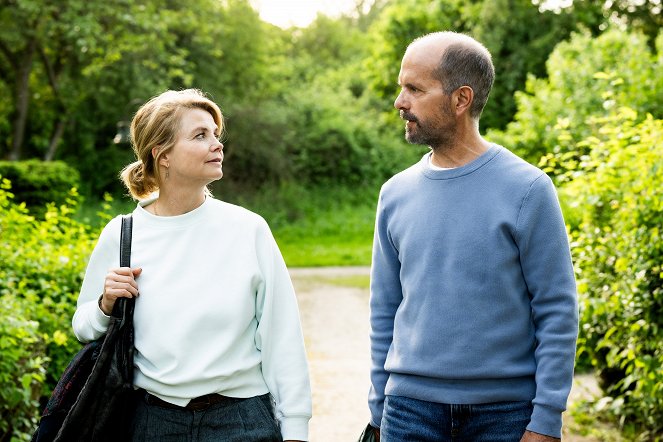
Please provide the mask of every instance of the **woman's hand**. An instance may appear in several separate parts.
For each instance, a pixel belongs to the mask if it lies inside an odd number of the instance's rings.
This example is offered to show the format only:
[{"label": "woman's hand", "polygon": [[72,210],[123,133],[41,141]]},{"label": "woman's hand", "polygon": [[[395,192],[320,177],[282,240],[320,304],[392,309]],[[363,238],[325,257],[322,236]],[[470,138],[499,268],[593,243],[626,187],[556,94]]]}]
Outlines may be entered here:
[{"label": "woman's hand", "polygon": [[111,314],[115,303],[118,298],[125,297],[130,298],[137,297],[139,293],[137,284],[135,280],[142,272],[142,268],[136,268],[123,267],[109,270],[106,276],[104,286],[104,291],[99,305],[103,313],[108,316]]}]

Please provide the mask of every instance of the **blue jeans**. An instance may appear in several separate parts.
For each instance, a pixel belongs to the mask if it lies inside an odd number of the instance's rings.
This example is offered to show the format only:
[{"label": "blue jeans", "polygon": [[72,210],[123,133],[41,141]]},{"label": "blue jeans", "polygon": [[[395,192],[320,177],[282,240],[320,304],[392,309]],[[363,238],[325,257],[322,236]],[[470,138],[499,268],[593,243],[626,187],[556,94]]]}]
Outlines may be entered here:
[{"label": "blue jeans", "polygon": [[270,395],[234,400],[230,403],[220,403],[199,411],[179,410],[147,404],[142,397],[137,398],[133,426],[132,442],[214,442],[220,441],[229,442],[282,442],[279,426],[274,416],[274,410]]},{"label": "blue jeans", "polygon": [[445,442],[449,441],[460,442],[518,442],[524,433],[531,416],[533,407],[530,401],[489,403],[490,404],[460,405],[436,403],[397,396],[389,396],[385,398],[383,415],[381,423],[381,442]]}]

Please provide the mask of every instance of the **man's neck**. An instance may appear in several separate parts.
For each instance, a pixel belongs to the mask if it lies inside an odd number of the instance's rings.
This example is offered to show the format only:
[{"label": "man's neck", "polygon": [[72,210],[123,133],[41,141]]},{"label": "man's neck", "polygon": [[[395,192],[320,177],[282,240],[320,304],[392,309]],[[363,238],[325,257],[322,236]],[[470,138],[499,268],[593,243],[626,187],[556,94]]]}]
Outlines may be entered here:
[{"label": "man's neck", "polygon": [[487,151],[490,147],[490,143],[485,140],[482,137],[478,136],[465,140],[461,140],[453,145],[433,148],[431,159],[431,163],[436,166],[444,168],[453,168],[460,167],[469,163],[477,158]]}]

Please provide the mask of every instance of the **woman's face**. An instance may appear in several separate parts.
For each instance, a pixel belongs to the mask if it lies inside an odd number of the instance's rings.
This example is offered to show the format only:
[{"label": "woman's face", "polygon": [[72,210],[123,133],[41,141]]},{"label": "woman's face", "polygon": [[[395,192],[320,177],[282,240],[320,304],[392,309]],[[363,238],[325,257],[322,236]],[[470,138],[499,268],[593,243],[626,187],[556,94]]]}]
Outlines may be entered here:
[{"label": "woman's face", "polygon": [[182,115],[180,127],[175,144],[168,152],[161,156],[160,164],[168,167],[168,183],[180,186],[205,186],[223,176],[222,166],[223,156],[223,144],[217,139],[216,135],[218,128],[211,114],[201,109],[187,109]]}]

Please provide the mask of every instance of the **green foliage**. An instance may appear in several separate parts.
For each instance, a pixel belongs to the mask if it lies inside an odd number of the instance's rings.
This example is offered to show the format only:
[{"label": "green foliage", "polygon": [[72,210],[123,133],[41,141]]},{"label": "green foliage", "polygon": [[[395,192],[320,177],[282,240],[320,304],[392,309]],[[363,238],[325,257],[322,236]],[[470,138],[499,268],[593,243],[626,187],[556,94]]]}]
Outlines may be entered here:
[{"label": "green foliage", "polygon": [[274,101],[255,108],[235,109],[234,118],[229,124],[224,161],[224,179],[255,189],[267,184],[277,185],[288,182],[314,186],[323,185],[361,185],[381,181],[415,161],[421,150],[405,145],[401,134],[383,133],[372,123],[379,118],[378,113],[362,110],[361,99],[355,98],[348,89],[338,88],[335,92],[325,86],[309,88],[301,94],[293,94],[283,98],[280,104]]},{"label": "green foliage", "polygon": [[45,162],[33,159],[25,161],[0,161],[0,176],[9,180],[12,184],[12,190],[16,201],[25,203],[34,212],[42,214],[48,203],[53,203],[57,206],[67,203],[75,203],[76,199],[75,189],[79,186],[80,178],[77,170],[61,161]]},{"label": "green foliage", "polygon": [[76,221],[84,225],[88,226],[93,230],[101,230],[108,222],[112,216],[111,214],[127,214],[132,212],[136,207],[136,201],[128,195],[118,198],[114,198],[109,194],[105,194],[102,200],[86,200],[76,208],[76,210],[72,217]]},{"label": "green foliage", "polygon": [[[660,1],[656,0],[639,1],[625,0],[614,0],[603,4],[604,11],[603,16],[603,26],[612,21],[624,24],[630,28],[643,33],[648,37],[649,42],[653,44],[663,27],[663,18]],[[583,3],[589,3],[590,5],[594,2],[578,2],[578,7],[588,9],[592,6],[583,5]]]},{"label": "green foliage", "polygon": [[391,3],[383,12],[369,31],[372,40],[370,46],[370,56],[365,62],[367,74],[370,79],[371,90],[381,98],[385,107],[391,110],[391,104],[397,95],[397,80],[402,57],[409,43],[414,39],[427,33],[445,30],[464,32],[470,30],[466,23],[467,17],[477,10],[470,5],[478,2],[468,2],[457,0],[431,0],[422,2],[418,0],[405,0]]},{"label": "green foliage", "polygon": [[291,51],[299,65],[295,67],[295,72],[311,82],[319,73],[338,68],[339,60],[353,60],[365,53],[368,40],[366,36],[357,26],[353,26],[352,20],[348,17],[334,19],[321,15],[306,28],[301,30],[299,35],[296,34]]},{"label": "green foliage", "polygon": [[[226,3],[210,0],[197,2],[196,7],[162,0],[153,0],[137,2],[126,0],[125,8],[110,6],[118,15],[108,19],[109,26],[100,42],[103,47],[84,70],[87,94],[81,99],[69,131],[65,133],[66,142],[59,151],[59,157],[77,166],[85,178],[83,192],[97,199],[105,192],[119,194],[123,189],[117,177],[118,171],[133,159],[127,139],[118,145],[112,142],[119,129],[128,126],[132,116],[139,106],[153,96],[167,89],[179,89],[187,87],[201,87],[224,106],[226,96],[234,100],[238,95],[235,91],[248,90],[247,81],[253,81],[256,77],[254,60],[263,60],[251,51],[256,45],[239,44],[255,38],[259,45],[258,34],[243,34],[237,31],[241,25],[251,32],[243,16],[233,9],[234,17],[224,13]],[[247,58],[232,58],[239,53]],[[237,37],[230,41],[228,33]],[[242,72],[243,67],[250,71]]]},{"label": "green foliage", "polygon": [[263,216],[270,225],[287,265],[293,267],[307,266],[350,265],[370,265],[375,214],[379,185],[370,185],[360,188],[345,186],[321,186],[313,188],[290,184],[284,184],[276,188],[273,187],[262,189],[250,197],[244,196],[238,198],[228,194],[216,193],[219,198],[239,204]]},{"label": "green foliage", "polygon": [[[393,130],[384,130],[382,110],[373,108],[365,79],[359,74],[366,46],[359,44],[367,39],[355,29],[343,25],[352,21],[348,18],[335,21],[321,15],[312,25],[296,34],[288,49],[291,62],[279,72],[284,86],[278,95],[229,107],[228,116],[224,181],[231,181],[245,188],[262,188],[265,184],[278,185],[285,183],[314,186],[364,185],[381,181],[415,161],[419,151],[405,146],[401,126],[394,122]],[[345,63],[339,64],[340,57]]]},{"label": "green foliage", "polygon": [[372,248],[375,207],[370,205],[362,206],[346,206],[321,208],[312,211],[299,221],[283,227],[275,229],[274,234],[287,265],[293,267],[304,267],[350,265],[370,265]]},{"label": "green foliage", "polygon": [[[10,416],[16,437],[31,424],[37,412],[35,400],[43,395],[48,395],[71,358],[80,347],[71,330],[71,322],[86,263],[99,233],[72,219],[73,207],[66,205],[57,207],[50,203],[43,219],[37,219],[29,214],[24,204],[16,204],[11,193],[9,180],[3,179],[0,188],[0,297],[3,307],[0,311],[1,337],[0,394],[16,407],[2,410],[3,415]],[[37,381],[44,381],[36,389]],[[14,359],[19,361],[15,364],[9,364]],[[16,342],[16,346],[8,344]]]},{"label": "green foliage", "polygon": [[30,440],[30,436],[36,425],[36,411],[45,375],[45,370],[48,360],[44,355],[44,339],[38,329],[38,323],[30,319],[30,307],[25,300],[5,294],[0,296],[0,440],[20,440]]},{"label": "green foliage", "polygon": [[513,95],[517,91],[523,89],[528,74],[539,76],[545,75],[545,62],[555,45],[569,36],[571,32],[583,24],[575,12],[566,10],[555,13],[548,11],[541,11],[529,0],[506,0],[474,1],[438,0],[420,1],[412,0],[403,2],[394,2],[384,12],[371,30],[371,56],[366,59],[366,68],[372,90],[384,99],[384,107],[388,107],[397,95],[397,78],[402,56],[408,44],[415,38],[431,32],[442,31],[455,31],[469,34],[483,42],[492,54],[496,70],[496,80],[481,121],[481,128],[504,128],[517,110]]},{"label": "green foliage", "polygon": [[[122,31],[137,44],[140,40],[127,30],[132,20],[141,17],[131,0],[111,3],[99,0],[44,1],[26,0],[18,2],[14,1],[3,7],[0,16],[0,55],[0,67],[11,73],[5,77],[14,99],[11,136],[2,137],[8,145],[0,145],[0,152],[11,149],[8,156],[14,160],[39,156],[48,159],[54,158],[63,135],[71,148],[79,147],[69,135],[81,132],[76,123],[90,116],[85,111],[85,102],[103,91],[94,87],[96,76],[102,68],[107,56],[112,57],[125,45],[118,41],[116,30]],[[97,121],[96,130],[103,128],[105,120]],[[111,115],[116,104],[108,107],[104,110]]]},{"label": "green foliage", "polygon": [[[573,233],[583,320],[579,346],[580,366],[593,366],[601,372],[608,397],[597,406],[653,434],[660,430],[661,384],[661,204],[655,193],[660,187],[660,120],[663,107],[663,38],[659,5],[651,1],[577,2],[553,12],[540,11],[527,0],[393,0],[358,1],[356,14],[337,18],[319,17],[308,28],[283,30],[262,22],[248,0],[200,0],[195,5],[167,0],[66,0],[6,1],[0,12],[0,156],[14,158],[61,158],[82,175],[57,163],[0,163],[0,175],[13,181],[14,200],[4,183],[0,189],[0,390],[3,432],[23,440],[33,420],[35,398],[48,392],[79,345],[70,333],[70,321],[88,255],[108,212],[130,211],[127,201],[104,201],[102,213],[90,202],[75,211],[76,187],[93,202],[105,192],[124,193],[116,174],[133,157],[128,144],[112,142],[142,102],[168,88],[200,87],[219,103],[227,119],[225,177],[213,190],[222,199],[237,202],[263,215],[271,225],[288,265],[369,264],[375,205],[380,182],[416,161],[424,150],[404,145],[402,125],[393,106],[401,57],[409,41],[423,34],[441,30],[465,31],[481,40],[493,54],[498,77],[482,119],[482,129],[502,127],[516,115],[504,131],[489,130],[488,136],[553,174],[559,183],[565,215]],[[25,138],[21,147],[12,145],[21,130]],[[562,44],[572,30],[585,29]]]},{"label": "green foliage", "polygon": [[481,119],[481,128],[504,128],[513,118],[516,111],[515,92],[523,89],[529,74],[540,78],[545,76],[545,64],[548,57],[558,43],[567,38],[580,24],[568,10],[556,14],[551,11],[541,11],[529,0],[493,0],[483,2],[471,29],[471,34],[486,45],[492,56],[496,74],[494,85]]},{"label": "green foliage", "polygon": [[623,425],[627,423],[650,435],[660,434],[663,428],[663,242],[660,235],[663,222],[663,201],[660,197],[660,190],[663,186],[663,158],[660,154],[660,147],[663,143],[663,121],[649,115],[642,119],[633,109],[623,108],[611,116],[592,120],[597,128],[596,134],[580,143],[578,149],[590,152],[583,157],[578,167],[579,174],[564,187],[564,194],[582,217],[579,227],[573,234],[573,252],[577,269],[582,324],[578,345],[579,358],[597,369],[606,396],[596,405],[610,414]]},{"label": "green foliage", "polygon": [[[544,155],[546,161],[553,161],[575,151],[576,144],[595,133],[590,117],[606,115],[622,106],[629,106],[638,112],[641,118],[649,112],[659,119],[663,114],[663,67],[661,53],[663,46],[663,34],[659,39],[658,54],[654,54],[647,45],[645,37],[639,34],[612,30],[596,38],[586,33],[574,34],[570,41],[559,44],[547,61],[548,78],[529,78],[525,92],[516,93],[518,108],[514,121],[509,124],[505,132],[490,131],[487,137],[502,144],[536,165]],[[560,169],[553,165],[544,163],[547,169],[557,175],[569,169]]]},{"label": "green foliage", "polygon": [[[229,173],[226,179],[246,181],[255,176],[256,183],[301,179],[301,162],[317,170],[330,150],[340,148],[350,161],[370,157],[380,168],[382,157],[365,153],[394,136],[398,118],[392,108],[400,59],[407,43],[424,33],[448,29],[476,35],[493,51],[499,77],[484,115],[482,128],[505,126],[514,109],[512,93],[523,86],[526,73],[544,77],[543,62],[553,45],[581,24],[590,27],[595,34],[612,13],[634,28],[646,30],[649,39],[660,20],[651,4],[624,6],[627,2],[612,2],[603,6],[581,1],[555,13],[538,10],[529,0],[500,0],[358,1],[355,13],[337,19],[320,16],[308,28],[283,30],[262,22],[248,0],[200,0],[193,9],[188,4],[162,0],[123,0],[111,3],[102,0],[10,1],[0,12],[0,140],[0,155],[15,158],[59,158],[75,166],[83,177],[82,193],[98,199],[104,192],[122,192],[116,172],[132,159],[128,145],[112,143],[120,125],[125,128],[139,104],[167,88],[199,87],[211,94],[228,116],[227,152],[237,160],[236,173]],[[329,182],[348,171],[351,183],[372,167],[362,169],[329,167],[321,171],[330,173]],[[300,105],[317,119],[297,115]],[[25,137],[21,146],[12,146],[20,131]],[[649,75],[650,82],[660,82],[661,75]],[[312,143],[330,140],[318,150]],[[654,100],[650,107],[654,110],[661,102]],[[338,94],[340,103],[329,104]],[[297,145],[300,140],[311,145],[304,147]],[[319,172],[307,174],[319,180]],[[354,115],[367,116],[362,122]],[[346,99],[348,91],[356,100]],[[349,108],[355,115],[343,114]]]},{"label": "green foliage", "polygon": [[352,185],[359,185],[383,181],[394,173],[405,168],[418,159],[421,149],[405,145],[402,133],[397,136],[388,131],[384,136],[374,124],[379,118],[379,113],[362,109],[360,100],[354,98],[347,89],[334,91],[321,86],[313,89],[309,93],[290,97],[297,112],[293,117],[297,127],[303,129],[288,140],[289,154],[293,160],[295,175],[304,183],[331,185],[339,184]]}]

